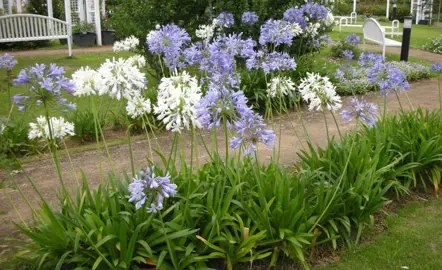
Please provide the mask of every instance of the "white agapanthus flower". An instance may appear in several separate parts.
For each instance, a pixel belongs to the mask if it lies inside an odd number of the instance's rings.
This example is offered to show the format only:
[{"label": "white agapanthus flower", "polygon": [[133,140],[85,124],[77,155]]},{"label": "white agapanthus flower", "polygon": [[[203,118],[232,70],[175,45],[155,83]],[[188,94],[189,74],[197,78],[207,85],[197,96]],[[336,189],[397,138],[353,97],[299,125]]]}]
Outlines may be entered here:
[{"label": "white agapanthus flower", "polygon": [[139,44],[139,39],[133,36],[130,36],[123,40],[115,42],[113,46],[113,51],[116,52],[130,51],[135,49]]},{"label": "white agapanthus flower", "polygon": [[135,55],[128,58],[128,61],[132,63],[132,65],[138,66],[138,68],[142,68],[146,66],[146,60],[144,56],[140,55]]},{"label": "white agapanthus flower", "polygon": [[213,25],[200,25],[196,31],[196,35],[197,37],[202,39],[207,42],[209,42],[211,38],[212,38],[214,34],[215,26]]},{"label": "white agapanthus flower", "polygon": [[295,90],[295,84],[290,78],[283,76],[279,76],[272,78],[272,79],[268,84],[267,90],[268,94],[271,97],[275,97],[280,95],[284,96],[294,92]]},{"label": "white agapanthus flower", "polygon": [[304,29],[303,33],[304,37],[314,38],[318,35],[318,31],[320,27],[320,24],[318,23],[309,23],[305,29]]},{"label": "white agapanthus flower", "polygon": [[151,103],[149,99],[140,96],[129,99],[126,107],[127,114],[133,119],[135,119],[142,115],[149,114],[151,111]]},{"label": "white agapanthus flower", "polygon": [[[71,136],[75,135],[74,130],[74,124],[70,122],[65,121],[64,117],[55,118],[57,117],[51,117],[50,119],[52,134],[52,139],[62,139],[66,136]],[[49,128],[48,124],[44,116],[38,116],[37,119],[37,123],[29,123],[30,129],[28,136],[29,139],[43,138],[44,139],[51,139]]]},{"label": "white agapanthus flower", "polygon": [[330,10],[327,14],[326,18],[324,20],[324,24],[328,27],[334,25],[335,21],[333,14],[332,14]]},{"label": "white agapanthus flower", "polygon": [[300,93],[302,97],[309,105],[309,109],[310,111],[315,109],[321,112],[324,107],[331,111],[336,111],[342,107],[340,95],[337,95],[335,86],[330,82],[328,77],[323,77],[318,74],[312,73],[307,73],[307,77],[304,77],[298,87]]},{"label": "white agapanthus flower", "polygon": [[102,82],[101,77],[96,71],[91,69],[88,67],[82,67],[74,73],[73,72],[72,78],[76,86],[75,90],[73,94],[75,96],[84,96],[95,95],[97,90],[96,89],[100,88]]},{"label": "white agapanthus flower", "polygon": [[131,61],[121,58],[111,60],[107,59],[105,63],[102,64],[98,70],[98,73],[102,79],[98,93],[100,95],[108,94],[111,98],[115,98],[119,100],[123,97],[129,99],[140,95],[143,88],[147,82],[145,76]]},{"label": "white agapanthus flower", "polygon": [[291,25],[290,23],[289,29],[290,29],[294,36],[295,37],[299,36],[303,34],[303,30],[299,24],[297,23],[292,23]]},{"label": "white agapanthus flower", "polygon": [[166,129],[174,132],[178,131],[179,132],[184,128],[189,129],[189,125],[200,128],[200,124],[197,120],[194,105],[200,101],[201,97],[201,89],[196,78],[191,76],[185,71],[180,75],[175,76],[168,78],[163,78],[159,86],[158,97],[158,104],[154,108],[154,112],[157,116],[158,120],[162,120],[166,125]]},{"label": "white agapanthus flower", "polygon": [[2,135],[6,128],[7,127],[3,124],[0,124],[0,135]]},{"label": "white agapanthus flower", "polygon": [[[146,39],[146,41],[150,40],[153,36],[155,36],[158,31],[159,30],[152,30],[147,34]],[[159,29],[158,27],[157,29]]]}]

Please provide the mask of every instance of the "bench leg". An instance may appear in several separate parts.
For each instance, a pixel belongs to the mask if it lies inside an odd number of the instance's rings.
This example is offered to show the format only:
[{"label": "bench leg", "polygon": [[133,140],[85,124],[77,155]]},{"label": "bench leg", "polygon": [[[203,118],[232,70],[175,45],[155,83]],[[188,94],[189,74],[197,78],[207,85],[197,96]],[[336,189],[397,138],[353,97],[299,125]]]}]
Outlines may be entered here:
[{"label": "bench leg", "polygon": [[69,57],[72,57],[72,36],[69,36],[68,39],[68,53]]},{"label": "bench leg", "polygon": [[384,44],[383,48],[382,55],[385,60],[385,55],[386,47]]}]

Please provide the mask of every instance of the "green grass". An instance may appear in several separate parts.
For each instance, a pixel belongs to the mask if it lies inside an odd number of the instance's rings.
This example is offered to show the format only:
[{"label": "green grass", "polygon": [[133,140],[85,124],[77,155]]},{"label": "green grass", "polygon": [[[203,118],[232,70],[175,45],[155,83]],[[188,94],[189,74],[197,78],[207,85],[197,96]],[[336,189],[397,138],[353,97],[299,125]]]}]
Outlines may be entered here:
[{"label": "green grass", "polygon": [[424,203],[420,202],[415,202],[409,205],[395,214],[387,218],[388,229],[384,232],[367,243],[363,244],[352,251],[344,251],[340,261],[329,266],[317,268],[318,269],[389,269],[401,269],[402,266],[406,266],[410,269],[442,269],[442,233],[441,229],[442,219],[442,200],[432,200]]},{"label": "green grass", "polygon": [[[104,52],[106,53],[83,54],[77,55],[72,58],[69,58],[65,56],[59,56],[23,57],[17,57],[18,64],[13,69],[13,74],[18,74],[21,69],[28,67],[37,63],[46,63],[44,64],[54,63],[65,68],[67,77],[70,75],[82,66],[89,66],[92,68],[96,68],[107,59],[114,57],[128,57],[133,53],[119,53],[118,55],[112,52]],[[34,106],[30,108],[25,112],[20,112],[15,108],[12,113],[12,119],[28,122],[33,121],[38,116],[43,114],[43,108]],[[112,100],[106,96],[97,97],[97,104],[100,104],[111,110],[116,110],[121,102],[118,103],[116,100]],[[7,116],[9,112],[9,104],[7,92],[0,92],[0,116]],[[84,98],[68,97],[68,100],[77,104],[77,109],[82,110],[90,107],[89,98]],[[20,94],[26,94],[29,90],[22,86],[13,86],[11,90],[11,95]],[[62,115],[57,109],[50,113],[55,116]],[[1,73],[0,76],[4,76]]]},{"label": "green grass", "polygon": [[[442,35],[442,28],[433,26],[419,25],[412,25],[410,45],[411,48],[421,49],[424,44],[430,39]],[[345,37],[352,33],[358,34],[362,39],[362,28],[350,27],[342,27],[342,32],[339,32],[339,28],[337,25],[329,35],[335,41],[339,41],[345,39]],[[402,42],[402,36],[394,37],[393,39]],[[381,25],[386,26],[392,26],[388,23],[381,23]],[[400,33],[402,33],[402,28],[403,24],[400,24]],[[363,24],[363,21],[358,21],[357,24]],[[386,37],[391,38],[390,35]]]}]

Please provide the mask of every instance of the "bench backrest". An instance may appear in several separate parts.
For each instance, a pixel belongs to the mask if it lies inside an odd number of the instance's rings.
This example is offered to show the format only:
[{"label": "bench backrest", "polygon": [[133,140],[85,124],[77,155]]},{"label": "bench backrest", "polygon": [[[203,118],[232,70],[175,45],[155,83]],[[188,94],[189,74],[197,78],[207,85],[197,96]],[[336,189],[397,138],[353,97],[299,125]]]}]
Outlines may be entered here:
[{"label": "bench backrest", "polygon": [[372,18],[369,18],[365,20],[365,21],[362,28],[363,28],[363,33],[364,39],[374,42],[378,44],[384,44],[385,39],[385,35],[380,25],[376,20]]},{"label": "bench backrest", "polygon": [[65,38],[71,35],[71,28],[69,24],[61,20],[45,16],[32,14],[13,14],[15,15],[0,16],[0,41],[4,42],[41,40],[52,39]]}]

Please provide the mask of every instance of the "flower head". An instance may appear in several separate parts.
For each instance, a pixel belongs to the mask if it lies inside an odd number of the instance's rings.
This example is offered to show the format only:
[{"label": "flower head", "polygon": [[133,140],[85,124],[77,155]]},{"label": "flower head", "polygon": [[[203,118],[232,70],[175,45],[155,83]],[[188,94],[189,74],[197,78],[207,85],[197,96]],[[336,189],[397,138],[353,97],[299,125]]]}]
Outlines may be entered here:
[{"label": "flower head", "polygon": [[277,52],[268,53],[264,51],[259,51],[254,53],[250,58],[246,60],[246,65],[248,69],[255,69],[262,68],[266,74],[274,71],[295,70],[297,66],[295,60],[291,57],[287,53]]},{"label": "flower head", "polygon": [[403,91],[409,89],[409,84],[404,73],[399,69],[392,63],[378,63],[371,67],[368,71],[367,75],[369,82],[374,83],[379,85],[381,95],[384,96],[388,95],[390,91]]},{"label": "flower head", "polygon": [[[67,99],[62,96],[62,93],[65,92],[71,96],[75,91],[75,83],[64,76],[64,69],[55,65],[52,62],[49,67],[43,64],[37,64],[29,68],[22,69],[16,79],[13,81],[14,85],[26,85],[30,92],[29,96],[17,95],[12,100],[21,107],[18,108],[22,111],[31,104],[26,104],[22,101],[35,101],[37,105],[44,103],[46,107],[52,105],[70,108],[75,108],[75,104],[67,104]],[[62,111],[66,111],[64,108]]]},{"label": "flower head", "polygon": [[91,69],[88,67],[82,67],[72,74],[72,78],[76,86],[76,88],[73,94],[75,96],[85,96],[94,95],[97,93],[97,89],[101,86],[101,77],[96,71]]},{"label": "flower head", "polygon": [[234,23],[234,18],[232,14],[228,12],[222,12],[217,16],[216,21],[217,25],[218,25],[224,28],[230,28]]},{"label": "flower head", "polygon": [[120,58],[116,60],[114,58],[113,60],[107,59],[105,63],[102,64],[98,70],[98,73],[101,77],[98,92],[99,95],[108,94],[111,98],[115,98],[119,100],[123,97],[130,100],[132,97],[139,96],[146,83],[145,75],[134,65],[133,60]]},{"label": "flower head", "polygon": [[309,19],[314,20],[325,20],[329,12],[328,11],[326,7],[322,5],[320,5],[316,3],[311,2],[307,2],[307,3],[302,5],[300,9],[302,10],[305,16],[309,17]]},{"label": "flower head", "polygon": [[178,131],[179,132],[184,128],[189,129],[189,126],[199,127],[200,125],[196,117],[196,113],[194,107],[201,99],[201,90],[196,78],[192,77],[185,71],[181,75],[177,75],[169,78],[162,78],[160,85],[159,83],[158,100],[158,104],[154,107],[154,111],[157,116],[158,120],[162,120],[166,125],[166,129],[174,132]]},{"label": "flower head", "polygon": [[259,43],[262,45],[269,43],[277,45],[285,44],[291,47],[292,41],[293,43],[294,34],[291,28],[291,24],[285,21],[269,19],[261,26],[260,32]]},{"label": "flower head", "polygon": [[384,60],[382,55],[370,52],[368,53],[361,53],[361,54],[358,61],[358,65],[362,66],[363,67],[370,67],[375,65],[375,64],[383,62],[383,60]]},{"label": "flower head", "polygon": [[132,64],[133,66],[137,66],[138,68],[142,68],[146,66],[146,60],[144,56],[140,55],[135,55],[128,58],[128,62]]},{"label": "flower head", "polygon": [[360,37],[358,35],[354,34],[352,34],[348,35],[345,39],[346,44],[347,43],[355,46],[359,44],[360,42]]},{"label": "flower head", "polygon": [[0,56],[0,69],[4,68],[8,70],[12,70],[13,67],[17,64],[17,60],[15,60],[15,57],[6,53],[2,56]]},{"label": "flower head", "polygon": [[133,36],[130,36],[125,39],[120,41],[116,41],[113,46],[113,51],[116,52],[132,51],[133,50],[139,45],[139,39]]},{"label": "flower head", "polygon": [[312,73],[307,73],[307,77],[303,78],[298,88],[302,97],[305,101],[309,103],[309,110],[312,110],[316,108],[316,110],[323,110],[324,107],[331,111],[335,111],[341,107],[341,101],[340,97],[336,93],[335,86],[330,82],[328,77],[323,77],[318,74]]},{"label": "flower head", "polygon": [[126,108],[127,113],[131,118],[135,119],[140,116],[151,113],[151,103],[149,99],[148,98],[144,98],[140,96],[139,96],[129,99]]},{"label": "flower head", "polygon": [[257,23],[259,18],[256,12],[252,12],[246,11],[248,12],[244,12],[242,16],[242,23],[252,25]]},{"label": "flower head", "polygon": [[433,72],[442,72],[442,62],[440,63],[436,63],[432,64],[431,69]]},{"label": "flower head", "polygon": [[342,55],[346,61],[351,61],[353,59],[354,55],[353,56],[353,51],[349,50],[344,50],[343,52],[342,50]]},{"label": "flower head", "polygon": [[190,37],[188,33],[183,29],[173,24],[169,24],[164,26],[163,26],[158,30],[154,31],[151,35],[147,37],[147,41],[148,48],[150,52],[155,54],[159,54],[163,56],[163,60],[166,66],[173,70],[180,66],[180,53],[184,45],[190,43]]},{"label": "flower head", "polygon": [[256,150],[257,143],[261,142],[265,144],[269,149],[273,147],[275,143],[276,136],[272,130],[264,130],[265,126],[263,118],[259,114],[254,114],[250,117],[242,117],[240,120],[233,122],[238,134],[238,137],[233,137],[230,142],[230,147],[233,149],[237,149],[241,147],[245,147],[244,154],[246,156],[252,155]]},{"label": "flower head", "polygon": [[283,15],[283,19],[286,21],[290,23],[297,23],[303,30],[307,25],[302,9],[294,8],[293,7],[286,10]]},{"label": "flower head", "polygon": [[233,91],[224,89],[220,90],[216,89],[210,89],[195,107],[197,118],[201,125],[209,129],[215,128],[219,128],[222,120],[226,121],[227,127],[231,129],[231,123],[243,117],[247,118],[252,116],[253,112],[251,108],[247,106],[247,100],[242,91]]},{"label": "flower head", "polygon": [[295,85],[291,78],[286,77],[282,76],[279,76],[272,78],[267,87],[268,95],[271,97],[275,97],[280,95],[283,96],[288,95],[295,92]]},{"label": "flower head", "polygon": [[216,26],[216,25],[211,24],[213,25],[200,25],[196,31],[196,36],[199,38],[203,39],[206,43],[210,41],[214,35]]},{"label": "flower head", "polygon": [[64,117],[55,118],[57,117],[50,117],[50,128],[52,132],[52,137],[49,131],[49,126],[46,118],[40,115],[37,119],[37,123],[29,123],[30,129],[28,136],[29,139],[42,138],[48,140],[53,139],[57,139],[61,140],[66,136],[71,136],[75,135],[74,130],[74,124],[70,122],[65,121]]},{"label": "flower head", "polygon": [[371,128],[377,121],[376,117],[377,113],[377,105],[375,104],[366,102],[363,98],[359,99],[355,97],[349,102],[350,108],[349,110],[343,110],[341,113],[342,118],[346,121],[350,121],[354,118],[361,120],[366,123]]},{"label": "flower head", "polygon": [[133,182],[129,185],[128,189],[130,194],[129,202],[136,202],[135,209],[136,207],[136,211],[146,204],[146,202],[150,202],[150,205],[145,207],[148,213],[155,213],[163,209],[164,198],[174,197],[177,193],[177,185],[171,182],[169,174],[166,174],[166,176],[155,176],[155,168],[153,165],[150,169],[149,167],[144,171],[140,171],[139,176],[134,177]]}]

